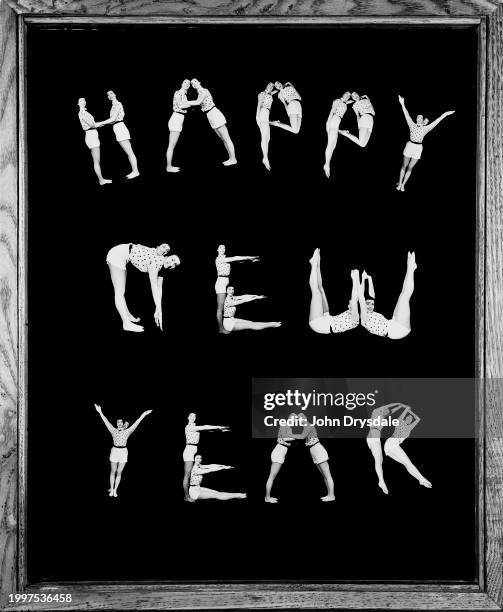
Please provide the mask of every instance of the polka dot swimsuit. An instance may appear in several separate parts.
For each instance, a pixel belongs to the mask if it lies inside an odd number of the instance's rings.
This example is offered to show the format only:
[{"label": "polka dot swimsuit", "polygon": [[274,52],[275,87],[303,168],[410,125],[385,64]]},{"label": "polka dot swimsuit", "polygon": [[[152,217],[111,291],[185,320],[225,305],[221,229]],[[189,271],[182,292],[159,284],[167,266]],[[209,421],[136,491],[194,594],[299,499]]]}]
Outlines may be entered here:
[{"label": "polka dot swimsuit", "polygon": [[419,126],[416,124],[410,124],[410,142],[421,144],[428,130],[428,126]]},{"label": "polka dot swimsuit", "polygon": [[375,115],[374,109],[370,101],[366,96],[361,98],[353,104],[353,109],[355,109],[362,115],[366,114]]},{"label": "polka dot swimsuit", "polygon": [[213,107],[215,106],[211,93],[206,89],[201,90],[205,94],[200,106],[202,111],[205,112],[209,111]]},{"label": "polka dot swimsuit", "polygon": [[127,442],[129,435],[129,430],[127,429],[120,430],[115,427],[112,434],[114,446],[119,447],[126,447]]},{"label": "polka dot swimsuit", "polygon": [[362,325],[370,332],[376,335],[383,336],[387,336],[388,332],[388,320],[381,314],[376,312],[372,312],[367,314],[367,321],[364,323],[362,320]]},{"label": "polka dot swimsuit", "polygon": [[215,260],[216,268],[217,272],[217,276],[222,277],[228,277],[230,274],[231,266],[229,262],[221,261],[225,259],[225,255],[219,255]]},{"label": "polka dot swimsuit", "polygon": [[339,314],[340,315],[331,316],[331,329],[332,333],[341,333],[355,328],[358,326],[358,322],[356,322],[352,319],[351,314],[349,310]]},{"label": "polka dot swimsuit", "polygon": [[129,256],[129,260],[136,268],[142,272],[147,272],[151,267],[158,271],[164,266],[165,257],[157,253],[156,249],[143,246],[139,244],[133,244]]},{"label": "polka dot swimsuit", "polygon": [[317,432],[315,427],[311,425],[312,426],[306,426],[304,429],[304,434],[306,438],[305,446],[309,447],[313,446],[318,443],[319,443],[319,440],[317,436]]},{"label": "polka dot swimsuit", "polygon": [[185,429],[186,444],[196,445],[199,443],[200,435],[199,431],[196,430],[194,425],[192,425],[188,424],[185,428]]},{"label": "polka dot swimsuit", "polygon": [[334,102],[334,112],[335,116],[342,118],[345,114],[347,110],[347,106],[342,100],[338,99],[337,98]]},{"label": "polka dot swimsuit", "polygon": [[278,95],[278,98],[288,104],[290,102],[294,100],[302,100],[299,94],[293,86],[294,85],[289,85],[281,89]]},{"label": "polka dot swimsuit", "polygon": [[112,118],[117,122],[121,122],[123,121],[125,116],[125,112],[122,103],[116,100],[114,100],[111,107],[110,114],[110,118]]},{"label": "polka dot swimsuit", "polygon": [[199,470],[196,466],[194,466],[191,472],[189,485],[192,486],[200,486],[203,477]]},{"label": "polka dot swimsuit", "polygon": [[260,106],[265,109],[270,110],[272,106],[273,100],[273,96],[270,94],[264,91],[259,94],[260,102]]},{"label": "polka dot swimsuit", "polygon": [[236,308],[236,306],[234,306],[234,301],[232,297],[228,296],[227,296],[224,302],[224,309],[223,314],[224,318],[231,318],[235,316]]}]

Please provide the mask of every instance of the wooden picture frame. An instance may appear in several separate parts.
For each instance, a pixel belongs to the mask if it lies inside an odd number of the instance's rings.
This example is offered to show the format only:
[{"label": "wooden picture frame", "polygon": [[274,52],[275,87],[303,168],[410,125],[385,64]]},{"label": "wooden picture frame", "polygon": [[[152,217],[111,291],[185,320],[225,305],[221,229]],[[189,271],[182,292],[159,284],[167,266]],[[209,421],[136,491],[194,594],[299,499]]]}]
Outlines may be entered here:
[{"label": "wooden picture frame", "polygon": [[[0,308],[0,517],[1,607],[24,609],[113,609],[294,608],[448,610],[494,610],[503,608],[503,401],[501,385],[486,382],[503,377],[503,5],[500,0],[405,1],[371,0],[365,3],[331,0],[315,3],[296,1],[286,3],[275,0],[233,0],[225,2],[130,0],[106,3],[95,0],[6,0],[0,3]],[[26,347],[27,313],[26,260],[27,243],[26,210],[26,179],[25,38],[27,23],[208,23],[224,21],[234,23],[266,23],[451,24],[476,24],[479,32],[479,78],[477,246],[477,375],[482,381],[479,407],[479,565],[476,585],[422,584],[200,584],[194,585],[109,583],[27,584],[25,559],[26,473]],[[9,594],[26,593],[32,600],[13,605],[7,601]],[[72,594],[72,602],[53,602],[54,594]]]}]

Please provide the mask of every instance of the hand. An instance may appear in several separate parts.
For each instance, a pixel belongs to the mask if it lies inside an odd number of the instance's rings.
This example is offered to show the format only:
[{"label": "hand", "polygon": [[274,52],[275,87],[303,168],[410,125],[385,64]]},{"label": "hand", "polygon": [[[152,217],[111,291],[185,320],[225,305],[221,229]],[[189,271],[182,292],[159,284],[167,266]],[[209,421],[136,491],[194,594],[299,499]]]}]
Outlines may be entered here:
[{"label": "hand", "polygon": [[233,469],[233,466],[224,466],[224,469],[228,470],[229,469]]},{"label": "hand", "polygon": [[453,114],[456,112],[454,111],[448,111],[444,113],[444,116],[448,116]]},{"label": "hand", "polygon": [[260,260],[260,256],[249,256],[248,259],[253,262],[256,262]]},{"label": "hand", "polygon": [[162,311],[161,309],[156,309],[155,313],[154,314],[154,319],[156,324],[161,330],[162,331],[163,330]]},{"label": "hand", "polygon": [[256,299],[264,299],[267,297],[264,295],[258,295],[257,294]]},{"label": "hand", "polygon": [[95,404],[94,403],[95,408],[97,411],[97,412],[101,413],[102,411],[101,407],[99,405]]},{"label": "hand", "polygon": [[398,99],[400,104],[404,104],[404,97],[400,95],[398,95]]}]

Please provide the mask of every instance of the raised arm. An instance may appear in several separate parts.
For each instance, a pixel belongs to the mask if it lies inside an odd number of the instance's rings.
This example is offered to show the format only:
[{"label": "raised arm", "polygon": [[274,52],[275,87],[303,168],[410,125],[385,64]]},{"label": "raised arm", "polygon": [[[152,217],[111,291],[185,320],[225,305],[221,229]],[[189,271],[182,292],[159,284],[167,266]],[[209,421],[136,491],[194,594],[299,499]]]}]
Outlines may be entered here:
[{"label": "raised arm", "polygon": [[400,105],[401,105],[403,113],[407,122],[408,126],[411,127],[415,124],[414,123],[407,110],[405,106],[404,99],[403,97],[399,95],[398,97]]},{"label": "raised arm", "polygon": [[153,411],[149,410],[144,412],[141,415],[127,430],[128,435],[130,435],[134,432],[141,421],[148,415]]},{"label": "raised arm", "polygon": [[399,416],[399,420],[403,421],[404,417],[408,415],[410,415],[416,420],[411,424],[407,424],[408,427],[410,431],[411,430],[418,424],[421,419],[421,418],[416,415],[411,409],[408,405],[405,409]]},{"label": "raised arm", "polygon": [[448,116],[449,116],[455,113],[455,111],[448,111],[444,113],[430,124],[426,126],[426,131],[428,132],[432,130],[434,128],[444,119]]},{"label": "raised arm", "polygon": [[100,416],[108,430],[112,434],[114,433],[115,429],[104,415],[103,415],[101,407],[98,405],[94,404],[96,410]]}]

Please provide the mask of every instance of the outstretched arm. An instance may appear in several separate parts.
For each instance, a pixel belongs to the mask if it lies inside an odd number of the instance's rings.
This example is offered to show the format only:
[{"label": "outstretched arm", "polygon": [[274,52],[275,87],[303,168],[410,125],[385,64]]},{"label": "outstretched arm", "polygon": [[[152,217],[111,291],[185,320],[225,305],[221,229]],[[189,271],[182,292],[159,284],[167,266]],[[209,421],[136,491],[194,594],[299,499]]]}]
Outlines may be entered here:
[{"label": "outstretched arm", "polygon": [[228,466],[219,464],[209,464],[207,465],[200,465],[198,471],[203,474],[206,473],[215,472],[223,470],[232,469],[232,466]]},{"label": "outstretched arm", "polygon": [[219,262],[226,263],[236,262],[247,261],[255,261],[259,260],[260,256],[231,256],[233,257],[229,257],[219,258]]},{"label": "outstretched arm", "polygon": [[404,99],[403,97],[399,95],[398,98],[399,98],[399,102],[402,108],[402,110],[406,120],[409,127],[412,127],[414,124],[410,115],[405,106]]},{"label": "outstretched arm", "polygon": [[243,294],[245,295],[237,296],[233,296],[232,300],[233,298],[234,305],[237,305],[265,298],[267,296],[261,295],[257,295]]},{"label": "outstretched arm", "polygon": [[113,434],[115,430],[115,429],[104,415],[103,416],[102,410],[100,406],[96,404],[94,404],[95,407],[97,411],[110,433]]},{"label": "outstretched arm", "polygon": [[455,113],[455,111],[448,111],[444,113],[430,124],[426,127],[426,131],[428,132],[432,130],[435,127],[444,119],[448,116],[449,116]]},{"label": "outstretched arm", "polygon": [[134,432],[141,421],[148,415],[152,412],[152,410],[148,410],[148,411],[143,412],[141,416],[129,427],[127,431],[129,436],[130,435]]},{"label": "outstretched arm", "polygon": [[229,427],[225,426],[206,425],[202,425],[200,426],[194,426],[194,430],[199,431],[220,430],[229,430]]}]

